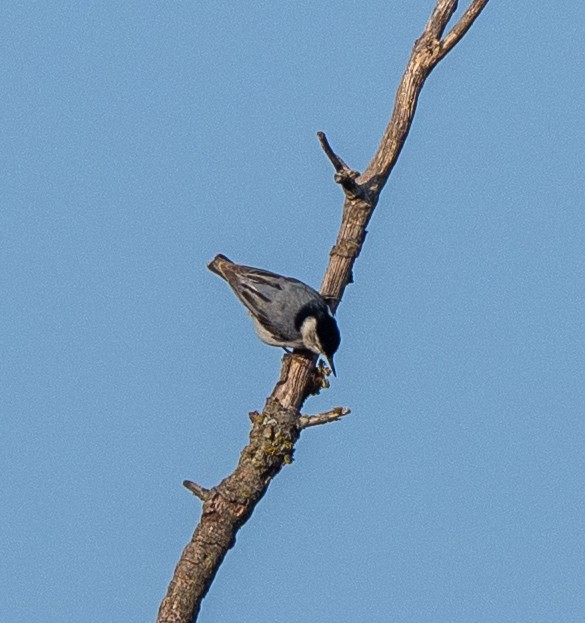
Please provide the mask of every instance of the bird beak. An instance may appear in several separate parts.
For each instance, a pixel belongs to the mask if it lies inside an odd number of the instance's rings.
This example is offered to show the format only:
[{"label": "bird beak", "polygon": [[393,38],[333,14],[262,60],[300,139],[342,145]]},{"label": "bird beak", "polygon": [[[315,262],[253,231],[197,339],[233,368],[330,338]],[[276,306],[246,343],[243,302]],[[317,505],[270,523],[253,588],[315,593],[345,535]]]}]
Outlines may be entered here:
[{"label": "bird beak", "polygon": [[329,357],[326,357],[328,363],[334,376],[336,376],[336,372],[333,360],[333,356]]}]

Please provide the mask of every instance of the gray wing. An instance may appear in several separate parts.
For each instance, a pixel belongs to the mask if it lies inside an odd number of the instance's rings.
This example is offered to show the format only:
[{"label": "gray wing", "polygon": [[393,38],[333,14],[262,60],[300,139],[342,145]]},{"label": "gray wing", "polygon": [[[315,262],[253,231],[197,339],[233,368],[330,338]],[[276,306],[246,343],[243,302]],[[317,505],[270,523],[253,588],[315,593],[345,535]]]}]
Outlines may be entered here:
[{"label": "gray wing", "polygon": [[229,280],[230,285],[238,297],[256,319],[271,333],[284,341],[294,341],[299,340],[300,334],[294,323],[296,313],[303,305],[321,298],[317,292],[299,280],[284,277],[268,271],[238,265],[238,270],[234,272],[234,278]]}]

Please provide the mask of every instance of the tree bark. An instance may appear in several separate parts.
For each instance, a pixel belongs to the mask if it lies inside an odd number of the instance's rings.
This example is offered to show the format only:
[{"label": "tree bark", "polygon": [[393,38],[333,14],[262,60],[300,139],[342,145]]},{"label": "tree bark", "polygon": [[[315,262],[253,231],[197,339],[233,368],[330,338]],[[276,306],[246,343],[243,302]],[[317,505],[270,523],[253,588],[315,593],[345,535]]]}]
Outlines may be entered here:
[{"label": "tree bark", "polygon": [[[237,532],[250,516],[271,482],[285,464],[292,462],[295,444],[304,428],[334,421],[349,413],[349,409],[338,407],[328,412],[312,416],[301,415],[300,410],[307,397],[328,386],[327,369],[318,363],[315,355],[297,351],[284,357],[280,376],[262,411],[250,413],[252,425],[248,445],[242,450],[238,464],[233,473],[210,490],[188,480],[183,483],[203,504],[201,519],[190,541],[183,551],[158,614],[157,623],[190,623],[196,620],[203,600],[228,550],[234,546]],[[321,287],[321,293],[330,301],[333,311],[337,308],[346,287],[352,280],[352,269],[364,243],[367,227],[382,191],[403,147],[412,123],[421,89],[432,70],[461,39],[487,4],[489,0],[473,0],[452,28],[443,35],[457,7],[457,0],[437,0],[433,11],[421,35],[415,43],[397,92],[392,115],[378,148],[365,172],[361,174],[351,169],[332,149],[323,133],[317,134],[323,149],[335,169],[335,181],[341,185],[345,193],[341,225]]]}]

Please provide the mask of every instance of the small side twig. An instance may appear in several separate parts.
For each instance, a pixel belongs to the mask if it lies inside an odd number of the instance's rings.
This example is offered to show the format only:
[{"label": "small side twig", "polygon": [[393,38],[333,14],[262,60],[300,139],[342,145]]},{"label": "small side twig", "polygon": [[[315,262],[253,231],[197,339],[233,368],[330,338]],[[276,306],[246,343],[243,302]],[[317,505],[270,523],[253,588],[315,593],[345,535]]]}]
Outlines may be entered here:
[{"label": "small side twig", "polygon": [[359,172],[352,169],[347,165],[343,159],[334,152],[324,132],[319,131],[317,134],[320,144],[324,152],[334,167],[336,172],[334,178],[336,183],[340,184],[349,198],[356,198],[361,196],[362,190],[356,179],[360,176]]},{"label": "small side twig", "polygon": [[320,131],[316,133],[322,148],[324,152],[334,167],[338,174],[344,170],[351,171],[350,167],[333,151],[324,132]]},{"label": "small side twig", "polygon": [[183,486],[202,501],[204,502],[209,498],[211,491],[194,482],[189,480],[183,481]]},{"label": "small side twig", "polygon": [[342,417],[352,412],[348,407],[337,407],[329,411],[310,416],[302,415],[299,419],[299,428],[304,429],[309,427],[337,421]]}]

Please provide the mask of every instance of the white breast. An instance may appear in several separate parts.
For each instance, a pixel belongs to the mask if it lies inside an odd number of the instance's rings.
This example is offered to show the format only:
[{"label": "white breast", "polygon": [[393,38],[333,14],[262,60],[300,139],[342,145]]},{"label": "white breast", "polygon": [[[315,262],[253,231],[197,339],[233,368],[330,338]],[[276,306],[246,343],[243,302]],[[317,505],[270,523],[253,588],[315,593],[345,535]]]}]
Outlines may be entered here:
[{"label": "white breast", "polygon": [[271,333],[265,329],[255,317],[251,316],[254,323],[255,331],[260,340],[269,345],[276,346],[294,348],[303,348],[304,344],[302,339],[298,339],[294,341],[288,341],[280,340]]}]

